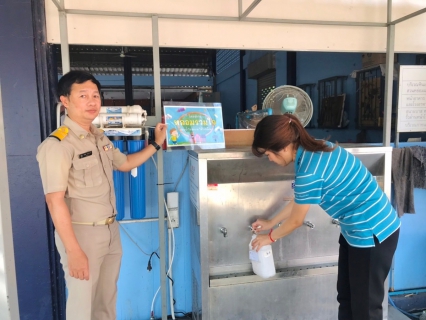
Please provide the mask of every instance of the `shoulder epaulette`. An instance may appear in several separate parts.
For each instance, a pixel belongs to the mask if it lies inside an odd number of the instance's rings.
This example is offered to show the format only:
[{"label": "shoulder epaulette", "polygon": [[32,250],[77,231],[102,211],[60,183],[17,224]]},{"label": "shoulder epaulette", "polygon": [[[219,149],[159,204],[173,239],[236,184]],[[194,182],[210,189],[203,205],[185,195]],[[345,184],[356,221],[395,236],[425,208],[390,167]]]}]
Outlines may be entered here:
[{"label": "shoulder epaulette", "polygon": [[60,127],[48,136],[51,137],[55,138],[60,141],[61,141],[67,136],[69,131],[68,127],[64,126],[62,126]]}]

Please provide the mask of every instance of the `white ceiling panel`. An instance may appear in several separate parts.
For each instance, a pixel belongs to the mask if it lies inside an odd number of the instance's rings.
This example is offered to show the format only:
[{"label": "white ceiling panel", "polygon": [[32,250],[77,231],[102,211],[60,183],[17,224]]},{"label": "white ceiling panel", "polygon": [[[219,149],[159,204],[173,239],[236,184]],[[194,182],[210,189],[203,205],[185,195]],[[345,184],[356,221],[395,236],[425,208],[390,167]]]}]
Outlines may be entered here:
[{"label": "white ceiling panel", "polygon": [[[238,0],[153,0],[88,0],[70,0],[65,2],[65,7],[68,9],[95,10],[105,11],[126,12],[135,12],[153,14],[195,15],[224,16],[238,16]],[[53,0],[46,0],[46,2],[50,2]]]},{"label": "white ceiling panel", "polygon": [[289,19],[302,20],[340,21],[367,22],[386,22],[387,12],[386,10],[387,4],[386,0],[309,0],[262,0],[249,16],[251,18]]},{"label": "white ceiling panel", "polygon": [[[351,26],[289,23],[273,23],[266,21],[258,22],[238,21],[238,0],[161,0],[151,1],[129,0],[74,0],[65,2],[66,9],[79,10],[95,10],[115,12],[129,12],[142,15],[142,17],[132,17],[101,15],[93,15],[71,14],[67,14],[69,40],[70,44],[114,45],[123,46],[152,46],[152,29],[150,15],[158,13],[160,46],[190,48],[218,48],[309,51],[368,52],[386,52],[386,27]],[[282,19],[318,21],[336,21],[378,23],[383,23],[387,20],[386,0],[261,0],[249,15],[247,19]],[[426,42],[421,40],[426,38],[426,13],[396,25],[395,52],[426,52]],[[58,10],[51,0],[46,0],[46,9],[48,42],[60,44]],[[424,8],[426,4],[425,0],[393,0],[393,20]],[[252,4],[254,0],[242,0],[242,12]],[[187,16],[198,16],[195,20]],[[207,15],[212,19],[206,20]]]},{"label": "white ceiling panel", "polygon": [[[356,27],[343,27],[307,25],[264,23],[234,22],[204,21],[178,21],[170,19],[161,19],[160,24],[160,30],[170,30],[166,33],[160,32],[160,46],[175,47],[182,43],[189,47],[198,48],[242,49],[261,50],[288,50],[311,51],[337,51],[342,52],[346,51],[361,52],[367,51],[376,52],[386,51],[386,28]],[[378,40],[371,43],[372,38]]]},{"label": "white ceiling panel", "polygon": [[426,53],[426,13],[423,14],[402,22],[396,25],[395,32],[395,52],[406,53]]}]

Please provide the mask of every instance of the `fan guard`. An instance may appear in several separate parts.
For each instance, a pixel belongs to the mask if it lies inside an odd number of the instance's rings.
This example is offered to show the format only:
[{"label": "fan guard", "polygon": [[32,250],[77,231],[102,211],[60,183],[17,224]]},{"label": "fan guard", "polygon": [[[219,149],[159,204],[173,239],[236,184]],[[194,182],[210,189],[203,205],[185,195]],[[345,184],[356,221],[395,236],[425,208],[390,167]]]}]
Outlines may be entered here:
[{"label": "fan guard", "polygon": [[[286,113],[290,113],[296,116],[300,121],[304,127],[309,123],[312,117],[313,111],[313,105],[311,100],[309,96],[306,92],[299,88],[294,86],[287,85],[283,85],[276,88],[269,93],[264,100],[263,104],[262,109],[266,109],[268,108],[272,109],[272,113],[275,115],[281,115]],[[283,105],[283,100],[290,97],[294,97],[297,101],[297,105],[294,111],[289,111]]]}]

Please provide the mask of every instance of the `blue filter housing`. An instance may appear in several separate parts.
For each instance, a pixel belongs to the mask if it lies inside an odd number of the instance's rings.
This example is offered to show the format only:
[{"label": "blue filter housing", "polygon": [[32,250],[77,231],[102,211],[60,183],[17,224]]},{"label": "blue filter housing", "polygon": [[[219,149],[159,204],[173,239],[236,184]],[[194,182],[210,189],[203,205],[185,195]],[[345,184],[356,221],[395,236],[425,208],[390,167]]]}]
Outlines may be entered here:
[{"label": "blue filter housing", "polygon": [[[130,181],[130,215],[132,219],[140,219],[145,217],[146,213],[145,188],[145,164],[131,170],[129,179]],[[144,140],[127,140],[128,153],[130,154],[138,152],[144,148]]]},{"label": "blue filter housing", "polygon": [[[124,199],[125,195],[124,184],[124,172],[123,172],[115,170],[113,172],[113,177],[114,185],[116,200],[116,206],[117,212],[116,219],[121,221],[124,217],[125,211],[125,206]],[[124,150],[124,141],[122,140],[113,140],[112,142],[115,148],[118,148],[122,153]]]}]

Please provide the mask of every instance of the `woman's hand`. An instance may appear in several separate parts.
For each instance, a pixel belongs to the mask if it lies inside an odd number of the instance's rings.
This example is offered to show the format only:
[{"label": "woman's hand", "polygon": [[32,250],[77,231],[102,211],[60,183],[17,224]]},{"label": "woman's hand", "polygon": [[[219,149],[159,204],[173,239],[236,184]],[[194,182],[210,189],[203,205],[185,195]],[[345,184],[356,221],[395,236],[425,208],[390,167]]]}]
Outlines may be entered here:
[{"label": "woman's hand", "polygon": [[256,251],[257,252],[259,251],[261,247],[271,244],[272,242],[270,239],[268,234],[258,234],[251,244],[252,245],[252,249]]},{"label": "woman's hand", "polygon": [[262,231],[268,230],[268,231],[273,228],[274,224],[271,220],[257,219],[253,224],[252,222],[252,227],[253,231],[257,233],[257,232]]}]

